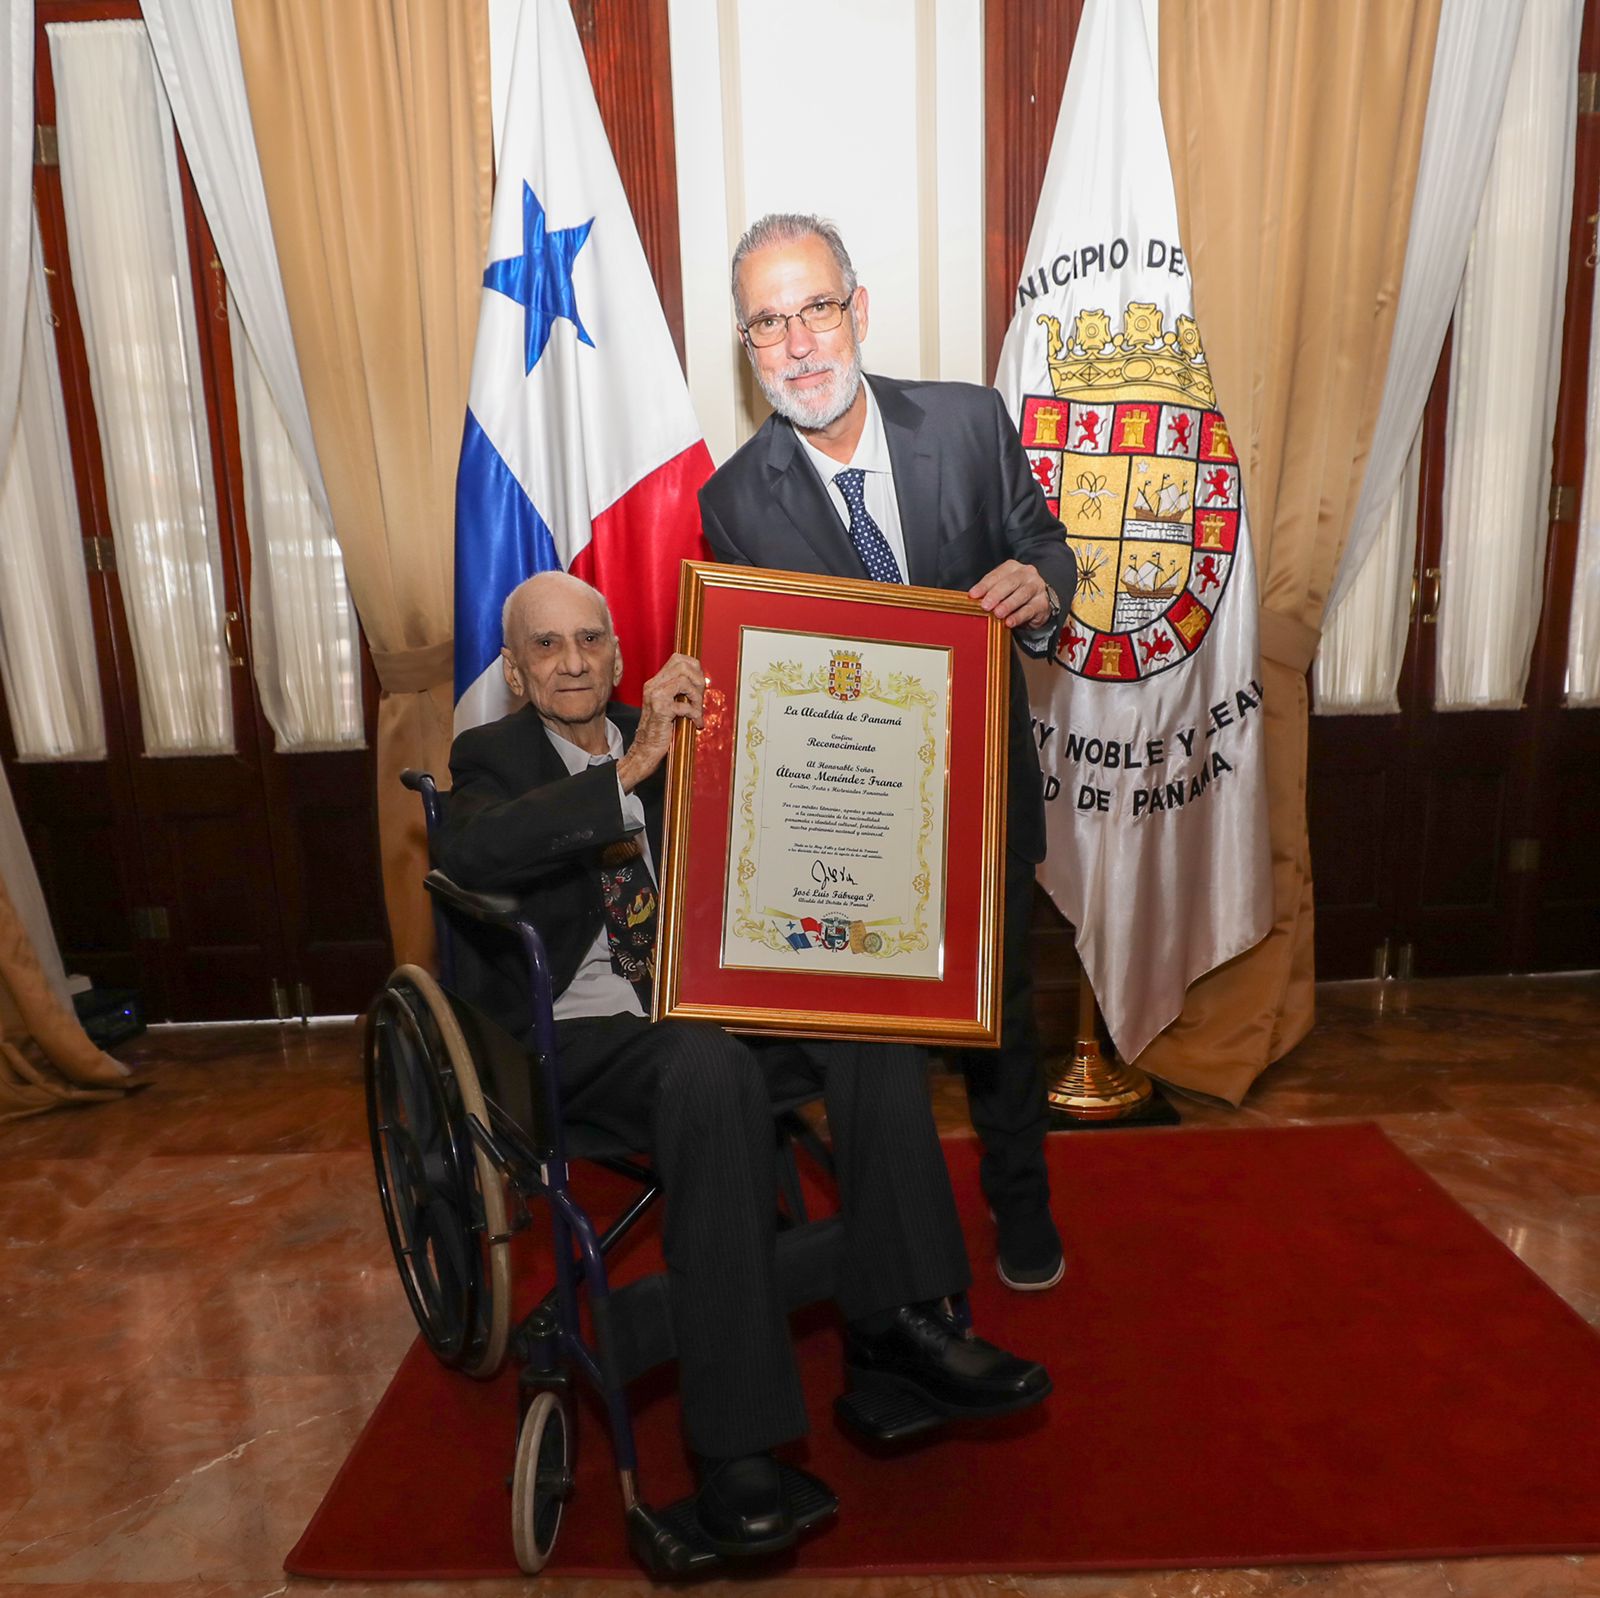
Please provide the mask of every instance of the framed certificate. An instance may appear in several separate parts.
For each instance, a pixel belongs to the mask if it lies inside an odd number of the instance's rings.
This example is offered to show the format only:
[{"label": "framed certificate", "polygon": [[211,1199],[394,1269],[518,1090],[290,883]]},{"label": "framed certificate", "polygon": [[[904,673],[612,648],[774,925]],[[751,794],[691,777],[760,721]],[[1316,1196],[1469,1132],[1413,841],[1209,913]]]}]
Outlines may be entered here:
[{"label": "framed certificate", "polygon": [[738,1031],[993,1046],[998,1042],[1010,651],[1008,630],[965,595],[948,591],[692,562],[682,568],[677,648],[700,659],[709,679],[703,730],[681,723],[671,757],[655,1017],[713,1020]]}]

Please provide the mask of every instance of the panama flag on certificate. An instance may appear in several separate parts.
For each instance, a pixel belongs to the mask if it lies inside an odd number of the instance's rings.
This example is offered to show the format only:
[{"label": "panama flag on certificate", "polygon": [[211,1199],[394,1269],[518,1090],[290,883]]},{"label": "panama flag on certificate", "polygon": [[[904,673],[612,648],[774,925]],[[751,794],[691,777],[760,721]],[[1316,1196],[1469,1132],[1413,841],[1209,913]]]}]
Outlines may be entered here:
[{"label": "panama flag on certificate", "polygon": [[1180,1013],[1189,983],[1263,938],[1272,922],[1256,585],[1238,451],[1218,407],[1194,311],[1143,8],[1117,0],[1088,0],[1075,45],[1042,192],[996,380],[1012,411],[1033,470],[1075,553],[1079,578],[1056,656],[1027,664],[1044,775],[1050,851],[1040,881],[1077,930],[1078,951],[1118,1051],[1131,1061]]},{"label": "panama flag on certificate", "polygon": [[672,651],[680,560],[705,557],[696,495],[712,467],[600,117],[567,0],[524,0],[516,33],[457,487],[455,585],[455,731],[494,719],[513,708],[499,666],[502,602],[516,583],[541,570],[566,569],[599,587],[610,603],[625,661],[620,696],[636,699],[638,689]]}]

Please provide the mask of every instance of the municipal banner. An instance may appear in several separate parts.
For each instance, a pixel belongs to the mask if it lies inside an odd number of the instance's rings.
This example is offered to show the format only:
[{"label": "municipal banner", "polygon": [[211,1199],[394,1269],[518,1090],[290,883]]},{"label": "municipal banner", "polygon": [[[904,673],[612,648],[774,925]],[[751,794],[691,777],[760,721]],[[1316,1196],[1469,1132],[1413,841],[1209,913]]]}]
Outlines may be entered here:
[{"label": "municipal banner", "polygon": [[1050,852],[1039,879],[1076,929],[1079,954],[1119,1053],[1132,1060],[1180,1013],[1187,984],[1264,937],[1272,920],[1255,575],[1238,451],[1217,404],[1193,306],[1143,9],[1120,0],[1088,0],[1075,45],[1042,193],[995,382],[1011,409],[1035,475],[1077,558],[1077,584],[1057,655],[1027,665],[1045,789]]},{"label": "municipal banner", "polygon": [[455,731],[496,718],[512,708],[499,667],[502,601],[518,582],[540,570],[566,569],[599,587],[609,600],[625,660],[620,696],[630,699],[672,651],[680,560],[705,557],[696,496],[711,464],[603,127],[567,0],[524,0],[516,35],[457,487],[455,601]]}]

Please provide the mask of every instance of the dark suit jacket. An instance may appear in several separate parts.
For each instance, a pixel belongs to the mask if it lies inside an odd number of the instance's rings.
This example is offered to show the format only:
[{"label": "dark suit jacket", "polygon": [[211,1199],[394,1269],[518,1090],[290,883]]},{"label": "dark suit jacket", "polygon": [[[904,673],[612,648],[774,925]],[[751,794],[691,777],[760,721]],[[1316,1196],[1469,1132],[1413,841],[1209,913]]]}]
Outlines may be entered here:
[{"label": "dark suit jacket", "polygon": [[[568,987],[604,923],[598,859],[603,847],[627,837],[614,763],[570,775],[532,706],[525,706],[502,719],[462,732],[451,749],[452,784],[434,853],[439,867],[462,886],[478,891],[515,893],[546,944],[557,997]],[[461,995],[517,1036],[526,1035],[529,1023],[527,979],[519,946],[491,929],[456,937],[456,986]],[[635,790],[644,806],[650,849],[659,870],[665,766]],[[615,702],[606,710],[628,746],[638,728],[639,711]]]},{"label": "dark suit jacket", "polygon": [[[1076,565],[1059,520],[1051,516],[1000,397],[994,389],[950,382],[905,382],[873,376],[867,378],[883,419],[912,584],[965,591],[1008,557],[1035,565],[1065,608],[1071,605]],[[866,569],[791,424],[774,416],[706,482],[699,496],[705,535],[716,557],[726,562],[861,578]],[[1020,663],[1014,651],[1011,690],[1008,846],[1036,864],[1046,853],[1040,768]],[[1049,647],[1053,649],[1064,614],[1056,615]]]}]

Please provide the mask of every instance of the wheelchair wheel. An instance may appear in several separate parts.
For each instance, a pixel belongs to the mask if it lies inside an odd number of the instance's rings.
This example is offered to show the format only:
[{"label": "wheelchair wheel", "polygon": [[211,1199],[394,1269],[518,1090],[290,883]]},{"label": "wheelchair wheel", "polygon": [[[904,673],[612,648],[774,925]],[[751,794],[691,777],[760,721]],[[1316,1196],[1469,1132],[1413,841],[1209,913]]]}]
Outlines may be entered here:
[{"label": "wheelchair wheel", "polygon": [[474,1115],[487,1127],[487,1111],[472,1058],[447,998],[427,971],[410,965],[397,968],[375,1000],[366,1025],[365,1069],[368,1122],[378,1186],[391,1246],[406,1294],[424,1339],[441,1362],[477,1378],[492,1378],[504,1363],[510,1328],[511,1276],[505,1191],[499,1171],[471,1137],[466,1117]]},{"label": "wheelchair wheel", "polygon": [[564,1505],[572,1484],[572,1436],[567,1407],[556,1393],[545,1391],[534,1397],[520,1428],[513,1478],[513,1532],[515,1553],[520,1569],[530,1575],[541,1572],[555,1544]]}]

